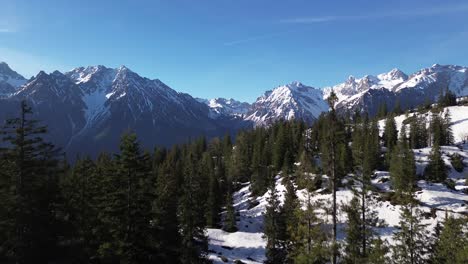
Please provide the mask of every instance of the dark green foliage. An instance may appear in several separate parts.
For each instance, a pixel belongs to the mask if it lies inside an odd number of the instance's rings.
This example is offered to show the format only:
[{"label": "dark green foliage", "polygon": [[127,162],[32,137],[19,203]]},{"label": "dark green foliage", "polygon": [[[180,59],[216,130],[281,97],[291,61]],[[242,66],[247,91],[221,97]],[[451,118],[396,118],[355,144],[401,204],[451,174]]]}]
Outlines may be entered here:
[{"label": "dark green foliage", "polygon": [[331,255],[331,249],[328,243],[328,235],[326,231],[322,229],[322,223],[319,219],[315,211],[317,206],[311,202],[311,193],[308,191],[308,198],[306,202],[306,209],[304,210],[300,209],[296,210],[296,215],[298,222],[297,228],[294,229],[294,233],[292,233],[292,242],[293,244],[292,251],[288,252],[288,256],[289,258],[293,257],[295,263],[308,264],[317,263],[328,263]]},{"label": "dark green foliage", "polygon": [[180,254],[181,239],[179,231],[179,220],[177,216],[179,187],[182,176],[181,155],[180,151],[177,147],[173,147],[167,154],[166,158],[158,167],[153,169],[158,171],[158,177],[155,186],[155,191],[157,195],[152,206],[152,211],[153,219],[151,229],[153,242],[157,250],[154,260],[159,263],[178,262]]},{"label": "dark green foliage", "polygon": [[426,179],[426,180],[436,182],[442,182],[446,180],[448,175],[447,174],[447,168],[441,154],[439,145],[435,144],[432,148],[429,158],[429,162],[424,171],[424,175]]},{"label": "dark green foliage", "polygon": [[402,128],[402,135],[400,136],[400,140],[397,145],[394,149],[391,154],[390,170],[390,176],[392,185],[395,191],[396,196],[397,200],[405,199],[412,194],[414,185],[416,180],[416,168],[414,156],[413,152],[409,147],[407,140],[405,140],[406,136],[406,130]]},{"label": "dark green foliage", "polygon": [[204,192],[203,178],[197,169],[196,163],[197,151],[196,146],[192,145],[187,154],[184,161],[183,181],[182,186],[183,190],[183,194],[180,199],[179,210],[179,218],[181,238],[181,263],[201,263],[206,262],[206,256],[208,248],[208,242],[205,233],[205,228],[206,220],[204,214],[204,206],[205,206],[203,198]]},{"label": "dark green foliage", "polygon": [[410,128],[409,135],[410,147],[413,149],[417,149],[427,147],[428,143],[428,132],[426,126],[426,121],[424,116],[414,116],[410,118]]},{"label": "dark green foliage", "polygon": [[235,209],[233,205],[232,194],[229,190],[226,196],[226,213],[224,221],[223,230],[227,232],[235,232],[238,230],[236,222],[236,213]]},{"label": "dark green foliage", "polygon": [[448,87],[444,90],[446,91],[441,90],[440,93],[438,101],[438,107],[445,107],[457,105],[457,101],[456,96],[452,91],[450,91]]},{"label": "dark green foliage", "polygon": [[463,157],[460,155],[456,153],[450,156],[450,158],[451,164],[454,169],[458,172],[460,173],[463,172],[465,166],[463,162]]},{"label": "dark green foliage", "polygon": [[432,145],[437,144],[440,146],[453,144],[454,139],[453,138],[453,134],[451,128],[451,123],[450,112],[447,110],[442,118],[436,112],[432,114],[430,129],[432,137]]},{"label": "dark green foliage", "polygon": [[59,197],[58,179],[59,175],[58,151],[53,145],[44,141],[42,137],[46,132],[46,128],[39,125],[38,121],[30,119],[33,110],[23,101],[20,108],[20,116],[7,121],[1,131],[2,139],[0,154],[0,237],[1,244],[0,251],[0,261],[5,262],[10,261],[16,263],[45,263],[56,258],[59,222],[57,218]]},{"label": "dark green foliage", "polygon": [[295,250],[294,236],[297,232],[299,221],[296,211],[300,209],[300,203],[296,194],[296,190],[290,178],[283,178],[283,182],[286,188],[285,199],[280,213],[283,220],[281,224],[281,228],[282,240],[284,240],[284,246],[287,253],[286,260],[289,263],[293,263],[294,259],[294,248]]},{"label": "dark green foliage", "polygon": [[455,218],[452,216],[448,216],[448,212],[440,232],[436,238],[434,250],[431,262],[436,264],[449,263],[460,264],[464,263],[468,263],[468,230],[467,232],[468,225],[465,218]]},{"label": "dark green foliage", "polygon": [[280,203],[276,189],[274,180],[272,180],[270,185],[269,192],[270,196],[268,199],[268,203],[264,217],[264,234],[266,238],[267,242],[266,249],[266,259],[265,263],[284,263],[287,253],[284,247],[284,241],[282,240],[284,237],[283,229],[284,219],[281,214],[281,208]]},{"label": "dark green foliage", "polygon": [[393,236],[395,244],[392,248],[392,258],[394,263],[405,264],[426,263],[426,259],[428,256],[428,238],[425,226],[421,222],[422,218],[421,213],[414,203],[410,202],[402,207],[400,215],[400,224],[399,229]]},{"label": "dark green foliage", "polygon": [[388,152],[391,153],[391,152],[396,145],[398,140],[398,132],[397,130],[395,121],[393,116],[392,115],[386,118],[385,126],[383,136],[384,142],[384,146],[387,147]]}]

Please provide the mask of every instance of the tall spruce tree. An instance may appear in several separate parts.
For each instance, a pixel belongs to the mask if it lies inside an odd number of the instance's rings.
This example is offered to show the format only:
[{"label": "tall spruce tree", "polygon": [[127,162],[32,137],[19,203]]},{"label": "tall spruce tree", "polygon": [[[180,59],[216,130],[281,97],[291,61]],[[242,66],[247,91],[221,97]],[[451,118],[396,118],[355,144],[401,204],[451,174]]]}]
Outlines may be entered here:
[{"label": "tall spruce tree", "polygon": [[48,143],[42,138],[47,131],[46,127],[40,125],[37,120],[31,119],[33,111],[23,100],[20,105],[20,113],[19,117],[8,119],[1,131],[2,141],[0,152],[0,207],[0,258],[4,261],[11,261],[15,263],[47,263],[55,260],[57,249],[57,206],[59,194],[58,185],[59,168],[58,163],[58,151],[52,144]]},{"label": "tall spruce tree", "polygon": [[208,241],[205,232],[205,228],[206,220],[204,216],[204,211],[205,201],[203,201],[203,185],[201,185],[201,177],[196,165],[197,162],[195,152],[192,145],[192,149],[189,150],[184,158],[184,167],[183,190],[182,196],[180,199],[179,211],[181,239],[182,244],[181,251],[181,263],[205,263],[207,260]]},{"label": "tall spruce tree", "polygon": [[429,181],[438,182],[442,182],[446,180],[448,175],[447,170],[447,168],[441,154],[440,148],[437,142],[432,147],[431,154],[430,152],[429,158],[429,162],[427,166],[424,171],[424,175],[427,180]]},{"label": "tall spruce tree", "polygon": [[283,205],[280,212],[281,216],[284,220],[282,224],[283,231],[281,231],[283,238],[285,242],[284,245],[286,252],[286,262],[290,263],[294,263],[294,250],[295,246],[294,239],[294,234],[296,234],[299,222],[296,211],[300,209],[300,203],[298,198],[296,194],[296,189],[290,177],[282,178],[286,188],[285,198]]},{"label": "tall spruce tree", "polygon": [[[329,176],[330,180],[332,195],[332,247],[331,262],[335,264],[337,263],[338,253],[336,238],[337,238],[337,209],[336,194],[338,186],[340,183],[343,176],[343,171],[340,170],[339,165],[339,156],[340,145],[344,144],[344,131],[343,126],[340,122],[336,113],[335,104],[337,101],[337,97],[333,90],[327,100],[331,111],[326,115],[325,123],[322,128],[322,142],[321,146],[322,158],[326,174]],[[343,150],[347,148],[342,148]]]},{"label": "tall spruce tree", "polygon": [[439,264],[446,263],[452,263],[457,264],[468,263],[468,234],[467,227],[468,229],[468,224],[465,219],[461,218],[454,218],[453,216],[449,216],[447,211],[446,216],[443,225],[443,227],[435,242],[435,246],[433,254],[431,258],[431,263]]},{"label": "tall spruce tree", "polygon": [[266,209],[264,217],[264,234],[267,241],[266,248],[266,259],[265,263],[269,263],[273,264],[280,263],[284,263],[286,256],[286,251],[284,247],[283,235],[282,231],[283,231],[282,227],[284,219],[281,214],[281,207],[277,191],[275,187],[275,181],[273,177],[270,182],[268,203]]},{"label": "tall spruce tree", "polygon": [[413,201],[408,200],[408,202],[401,208],[400,217],[399,229],[393,236],[395,243],[392,247],[392,258],[394,263],[403,264],[412,264],[427,263],[428,255],[428,239],[427,232],[424,225],[421,222],[422,219],[420,210],[418,209]]},{"label": "tall spruce tree", "polygon": [[385,126],[383,136],[384,142],[384,146],[387,147],[388,152],[391,153],[391,152],[396,145],[398,140],[398,133],[393,115],[389,115],[391,116],[388,116],[385,122]]},{"label": "tall spruce tree", "polygon": [[98,218],[99,210],[99,202],[103,197],[101,175],[98,175],[96,165],[89,157],[85,157],[76,161],[74,166],[70,173],[67,173],[61,182],[61,187],[65,203],[65,208],[64,212],[68,220],[70,240],[78,242],[70,247],[73,249],[69,258],[81,262],[86,262],[96,257],[96,252],[99,245],[99,241],[96,237],[96,227],[102,225]]},{"label": "tall spruce tree", "polygon": [[406,139],[406,130],[402,128],[402,133],[399,141],[392,153],[390,165],[390,176],[391,182],[396,194],[398,200],[406,199],[413,191],[413,187],[415,183],[416,177],[416,167],[415,162],[414,155],[413,151],[409,147],[409,145]]},{"label": "tall spruce tree", "polygon": [[156,252],[152,259],[158,263],[180,263],[181,238],[179,231],[179,220],[177,215],[178,209],[179,188],[182,175],[181,155],[179,147],[173,147],[168,153],[165,159],[158,168],[158,177],[155,186],[157,196],[153,202],[151,211],[153,218],[151,222],[152,242],[156,248]]},{"label": "tall spruce tree", "polygon": [[115,164],[116,168],[115,189],[110,195],[110,199],[109,204],[111,205],[108,219],[111,226],[112,241],[110,241],[110,259],[117,259],[129,263],[145,263],[149,261],[148,257],[152,255],[152,250],[149,245],[151,240],[149,236],[150,232],[151,210],[151,203],[154,198],[153,193],[151,180],[151,160],[147,154],[143,154],[141,150],[135,134],[124,134],[121,139],[120,154],[116,156]]},{"label": "tall spruce tree", "polygon": [[228,192],[226,196],[226,204],[225,209],[226,207],[226,212],[224,220],[223,230],[227,232],[235,232],[238,230],[237,226],[236,215],[236,211],[233,204],[232,191],[232,187],[228,188]]},{"label": "tall spruce tree", "polygon": [[289,253],[289,257],[293,256],[294,263],[303,264],[328,263],[332,252],[329,244],[328,237],[329,234],[322,228],[323,224],[317,215],[316,210],[317,205],[313,203],[311,199],[312,195],[311,191],[307,191],[307,198],[305,202],[305,210],[298,208],[296,211],[298,222],[298,226],[294,229],[293,238],[293,251]]}]

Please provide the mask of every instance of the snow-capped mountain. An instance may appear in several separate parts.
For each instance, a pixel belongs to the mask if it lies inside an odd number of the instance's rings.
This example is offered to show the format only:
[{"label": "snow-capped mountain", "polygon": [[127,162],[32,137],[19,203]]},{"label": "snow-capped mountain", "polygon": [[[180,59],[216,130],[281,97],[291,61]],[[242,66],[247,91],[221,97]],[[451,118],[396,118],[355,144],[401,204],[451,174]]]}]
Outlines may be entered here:
[{"label": "snow-capped mountain", "polygon": [[124,66],[114,69],[101,66],[79,67],[64,74],[57,71],[50,74],[43,72],[34,77],[8,97],[1,99],[0,104],[1,120],[17,115],[19,100],[27,100],[32,105],[36,118],[43,121],[49,128],[50,139],[65,150],[73,159],[78,152],[94,155],[102,151],[115,151],[122,134],[129,131],[137,134],[144,147],[152,148],[157,145],[167,146],[204,135],[208,137],[223,135],[240,126],[245,122],[241,119],[237,120],[227,118],[218,121],[210,116],[210,108],[187,94],[177,92],[169,87],[159,80],[153,80],[142,77]]},{"label": "snow-capped mountain", "polygon": [[417,106],[427,101],[434,102],[442,90],[448,88],[458,96],[464,96],[468,95],[468,68],[459,66],[434,64],[432,67],[423,69],[409,76],[396,68],[387,73],[380,74],[376,76],[367,75],[359,79],[350,76],[346,82],[333,86],[324,88],[324,98],[327,98],[332,89],[337,95],[338,99],[336,107],[342,110],[356,110],[365,111],[372,115],[375,114],[379,106],[383,103],[387,104],[388,109],[392,109],[398,101],[403,109]]},{"label": "snow-capped mountain", "polygon": [[209,107],[211,111],[211,117],[216,118],[223,116],[234,116],[243,117],[250,110],[251,106],[248,102],[242,102],[232,99],[219,98],[209,99],[211,100],[205,99],[197,98],[198,101],[205,104]]},{"label": "snow-capped mountain", "polygon": [[153,80],[141,76],[124,66],[117,68],[109,68],[102,66],[79,67],[65,73],[56,71],[49,74],[42,72],[28,81],[14,71],[5,63],[0,64],[0,120],[17,115],[19,101],[24,99],[29,101],[33,108],[37,119],[42,120],[49,127],[51,139],[71,155],[81,152],[94,155],[103,150],[114,151],[122,134],[127,131],[133,131],[137,133],[144,146],[169,145],[203,135],[208,137],[220,136],[238,129],[269,125],[277,120],[300,119],[311,123],[323,112],[328,111],[326,99],[332,89],[339,98],[336,106],[339,111],[356,110],[365,111],[372,115],[376,113],[379,106],[384,102],[391,110],[398,101],[403,109],[416,106],[428,101],[432,102],[436,100],[441,90],[448,88],[459,96],[468,96],[468,67],[436,64],[408,76],[398,69],[374,76],[370,74],[358,79],[351,76],[343,83],[322,89],[315,88],[296,82],[278,87],[265,93],[252,104],[241,102],[231,99],[218,98],[209,100],[196,99],[187,94],[177,92],[158,79]]},{"label": "snow-capped mountain", "polygon": [[293,82],[293,83],[275,88],[275,89],[265,92],[265,94],[257,99],[248,113],[246,119],[254,122],[255,126],[268,125],[277,120],[282,119],[286,120],[297,119],[301,119],[307,122],[312,122],[323,112],[328,111],[328,105],[324,100],[322,90],[307,86],[299,82]]},{"label": "snow-capped mountain", "polygon": [[14,93],[17,89],[19,87],[25,83],[26,83],[26,79],[22,76],[16,72],[11,69],[8,64],[4,62],[0,62],[0,97],[5,97],[10,95]]}]

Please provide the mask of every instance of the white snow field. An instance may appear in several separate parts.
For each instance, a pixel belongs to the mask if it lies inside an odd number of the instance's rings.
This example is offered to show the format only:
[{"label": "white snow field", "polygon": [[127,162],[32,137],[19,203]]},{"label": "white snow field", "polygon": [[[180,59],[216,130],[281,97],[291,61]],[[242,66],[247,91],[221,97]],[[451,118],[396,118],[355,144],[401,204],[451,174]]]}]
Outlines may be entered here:
[{"label": "white snow field", "polygon": [[[232,263],[237,260],[250,264],[261,263],[265,260],[265,251],[266,241],[263,237],[263,216],[267,204],[268,192],[260,197],[254,198],[250,196],[249,184],[247,182],[241,189],[234,194],[234,204],[239,215],[237,223],[238,232],[228,233],[218,229],[208,229],[209,245],[210,252],[209,257],[215,263]],[[443,158],[449,170],[449,178],[456,183],[455,190],[451,190],[441,183],[430,183],[423,180],[418,181],[419,190],[415,192],[415,197],[419,202],[419,207],[424,214],[423,222],[426,226],[428,233],[432,233],[437,222],[443,221],[447,212],[456,217],[468,214],[468,194],[464,193],[464,189],[468,189],[465,180],[468,168],[461,173],[454,170],[450,164],[449,155],[457,153],[464,158],[464,162],[468,167],[468,144],[460,144],[463,133],[468,133],[468,106],[448,107],[452,116],[452,126],[457,146],[445,146],[441,147]],[[371,207],[377,211],[379,219],[383,220],[383,224],[375,228],[378,234],[392,244],[392,235],[395,231],[400,221],[400,206],[392,204],[379,198],[378,192],[382,193],[392,191],[388,179],[390,174],[385,171],[376,171],[372,183],[378,191],[371,194]],[[414,149],[418,175],[422,173],[427,163],[431,148]],[[353,195],[350,189],[340,188],[337,194],[338,205],[349,202]],[[312,201],[322,201],[324,205],[331,205],[331,194],[320,194],[320,189],[312,195]],[[345,236],[344,230],[346,219],[344,212],[340,209],[338,213],[339,227],[338,239],[342,240]],[[281,178],[279,174],[276,178],[276,188],[282,201],[285,188],[281,183]],[[322,220],[331,223],[331,216],[326,214],[324,210],[319,210]],[[307,198],[305,190],[298,190],[297,195],[302,202]],[[401,127],[404,116],[398,116],[397,121],[397,128]]]}]

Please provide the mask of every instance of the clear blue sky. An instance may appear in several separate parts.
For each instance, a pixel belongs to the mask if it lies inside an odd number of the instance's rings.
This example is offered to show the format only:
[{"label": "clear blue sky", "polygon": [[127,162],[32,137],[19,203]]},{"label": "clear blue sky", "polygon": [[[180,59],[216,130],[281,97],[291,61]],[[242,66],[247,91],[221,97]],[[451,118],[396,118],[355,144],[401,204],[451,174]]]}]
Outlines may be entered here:
[{"label": "clear blue sky", "polygon": [[78,66],[102,64],[113,68],[123,64],[146,77],[160,79],[175,89],[200,97],[233,97],[241,100],[252,101],[266,90],[296,80],[318,88],[342,82],[350,75],[378,74],[396,67],[410,73],[434,63],[468,65],[468,2],[431,0],[409,1],[330,1],[216,0],[169,0],[61,1],[0,0],[0,58],[26,77],[36,74],[40,69],[65,71]]}]

